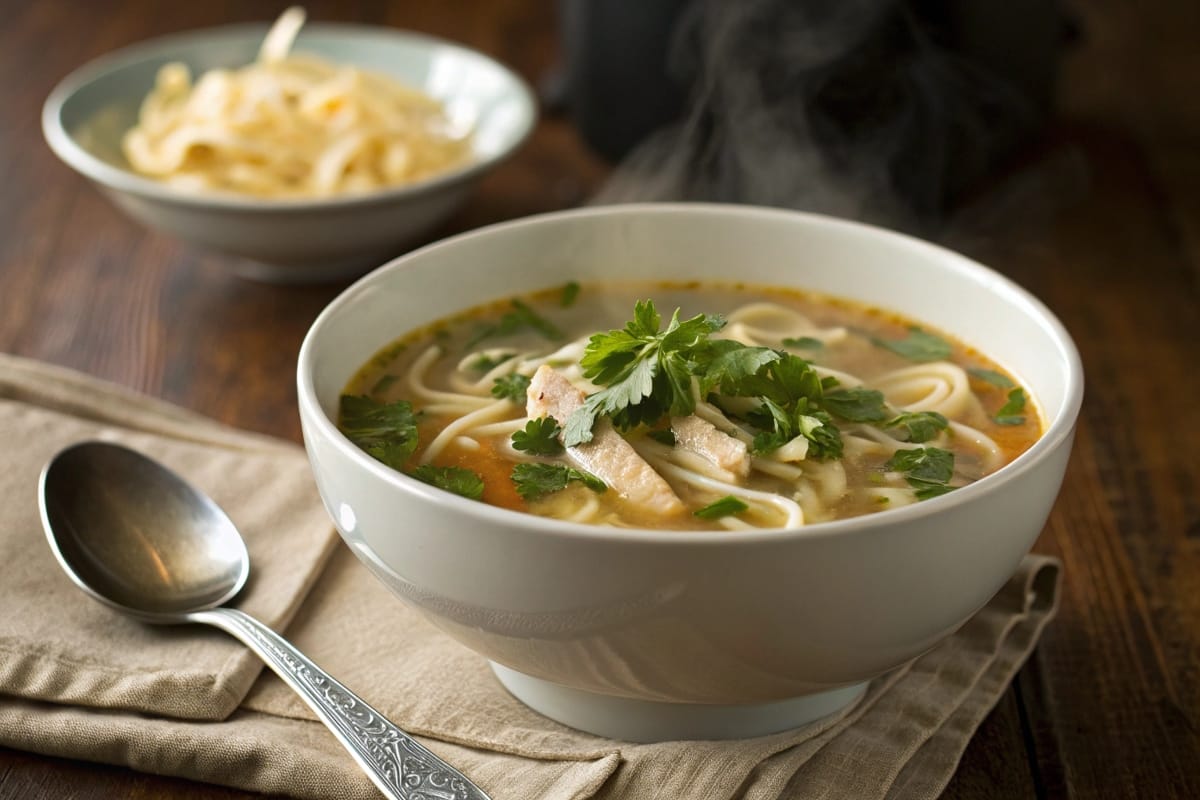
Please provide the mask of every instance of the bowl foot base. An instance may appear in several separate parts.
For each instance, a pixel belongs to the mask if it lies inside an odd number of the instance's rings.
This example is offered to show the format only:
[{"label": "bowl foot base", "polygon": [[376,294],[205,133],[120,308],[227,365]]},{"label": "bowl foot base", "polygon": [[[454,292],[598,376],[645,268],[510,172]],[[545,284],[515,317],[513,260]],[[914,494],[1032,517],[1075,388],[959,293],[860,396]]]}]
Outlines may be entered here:
[{"label": "bowl foot base", "polygon": [[637,700],[584,691],[542,680],[491,662],[492,669],[503,686],[520,701],[541,714],[571,727],[604,737],[635,742],[745,738],[770,734],[804,725],[834,713],[856,700],[866,691],[867,683],[862,683],[809,695],[754,705],[714,705]]}]

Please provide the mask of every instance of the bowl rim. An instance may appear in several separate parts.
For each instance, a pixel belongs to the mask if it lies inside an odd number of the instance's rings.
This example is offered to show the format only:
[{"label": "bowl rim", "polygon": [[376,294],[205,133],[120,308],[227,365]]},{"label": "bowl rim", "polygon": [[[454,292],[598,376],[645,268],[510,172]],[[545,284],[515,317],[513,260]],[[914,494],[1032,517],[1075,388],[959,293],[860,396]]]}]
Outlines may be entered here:
[{"label": "bowl rim", "polygon": [[[548,212],[491,224],[434,242],[400,256],[371,271],[345,289],[319,313],[303,339],[297,361],[297,398],[300,417],[354,463],[397,490],[449,508],[485,524],[493,523],[509,529],[518,528],[529,534],[653,545],[710,546],[774,542],[780,544],[804,538],[824,538],[869,533],[939,515],[998,491],[1042,462],[1072,439],[1082,402],[1084,385],[1082,362],[1074,342],[1060,320],[1030,292],[1002,274],[948,248],[905,234],[865,223],[816,213],[758,206],[700,202],[655,202],[615,204]],[[1021,306],[1052,334],[1066,362],[1062,408],[1031,447],[997,471],[954,491],[928,500],[884,512],[809,524],[798,528],[768,528],[743,531],[622,528],[575,523],[494,506],[439,490],[380,463],[349,441],[322,409],[313,384],[313,364],[316,342],[328,321],[369,291],[376,282],[416,260],[471,239],[488,237],[500,230],[557,223],[563,220],[625,214],[679,214],[756,217],[801,218],[810,222],[888,239],[894,245],[922,250],[988,282],[989,288]]]},{"label": "bowl rim", "polygon": [[175,47],[228,37],[235,34],[266,33],[270,23],[247,22],[201,28],[166,34],[130,44],[97,56],[72,70],[56,84],[44,102],[41,115],[42,134],[51,150],[69,167],[104,187],[176,205],[271,213],[362,206],[415,197],[470,180],[507,158],[530,137],[538,114],[536,98],[528,83],[514,70],[481,51],[433,35],[386,26],[338,22],[307,22],[296,41],[300,47],[306,34],[331,35],[352,40],[359,36],[381,36],[428,49],[443,48],[485,63],[507,80],[523,112],[520,126],[495,154],[416,181],[370,191],[319,198],[260,198],[229,193],[189,193],[102,160],[80,145],[62,123],[62,108],[79,91],[105,74],[169,52]]}]

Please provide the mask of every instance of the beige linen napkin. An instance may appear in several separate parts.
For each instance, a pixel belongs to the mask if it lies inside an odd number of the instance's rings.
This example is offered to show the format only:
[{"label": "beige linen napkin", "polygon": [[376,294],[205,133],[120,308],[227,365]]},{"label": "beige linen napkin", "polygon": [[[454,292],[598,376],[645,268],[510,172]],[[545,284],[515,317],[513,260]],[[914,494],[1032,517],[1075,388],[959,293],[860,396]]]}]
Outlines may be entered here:
[{"label": "beige linen napkin", "polygon": [[[594,737],[556,724],[523,707],[498,685],[483,659],[448,639],[381,587],[343,546],[338,548],[285,632],[307,654],[500,800],[543,798],[695,798],[702,800],[801,798],[928,798],[937,796],[948,782],[972,733],[998,700],[1056,609],[1059,567],[1052,559],[1030,556],[999,594],[956,634],[915,662],[874,682],[863,700],[828,720],[794,731],[742,741],[631,744]],[[37,608],[22,592],[53,592],[63,610],[50,648],[46,647],[47,625],[23,627],[0,617],[0,690],[17,697],[0,697],[0,744],[299,797],[377,798],[375,789],[302,703],[273,675],[264,672],[235,710],[215,713],[211,704],[237,694],[244,681],[224,679],[229,691],[202,690],[194,700],[177,697],[211,685],[192,675],[200,663],[214,676],[232,656],[219,635],[183,628],[172,634],[121,621],[68,585],[47,553],[25,556],[26,583],[10,585],[8,559],[0,563],[0,604]],[[276,474],[273,494],[290,497],[291,524],[269,514],[245,487],[232,480],[221,502],[247,534],[261,577],[241,606],[278,623],[303,594],[305,582],[289,569],[296,554],[307,552],[308,576],[319,561],[325,540],[305,526],[328,529],[310,484],[302,456],[290,447],[231,432],[152,401],[24,362],[0,359],[0,399],[0,418],[0,441],[14,441],[13,428],[40,419],[46,435],[63,444],[82,426],[106,423],[105,434],[131,443],[173,464],[218,495],[223,475]],[[28,502],[40,463],[56,446],[26,436],[23,445],[6,453],[0,500],[8,511]],[[35,515],[22,523],[0,519],[0,557],[44,546]],[[129,663],[151,667],[153,690],[99,678]],[[83,624],[108,626],[107,647],[96,648]],[[87,399],[66,407],[56,386]],[[10,680],[49,671],[54,679]]]}]

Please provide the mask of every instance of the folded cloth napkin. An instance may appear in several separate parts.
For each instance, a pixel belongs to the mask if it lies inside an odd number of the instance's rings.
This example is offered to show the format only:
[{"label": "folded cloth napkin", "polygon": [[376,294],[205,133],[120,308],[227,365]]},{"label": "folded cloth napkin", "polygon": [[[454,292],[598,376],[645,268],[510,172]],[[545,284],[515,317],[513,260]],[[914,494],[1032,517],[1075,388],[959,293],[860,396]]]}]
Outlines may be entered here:
[{"label": "folded cloth napkin", "polygon": [[307,654],[433,750],[468,774],[497,800],[541,798],[695,798],[701,800],[801,798],[928,798],[942,792],[974,730],[1000,697],[1057,608],[1059,565],[1050,558],[1030,556],[996,597],[954,635],[918,660],[873,682],[865,696],[852,707],[806,728],[748,740],[629,744],[588,735],[555,723],[523,707],[498,685],[483,659],[450,640],[388,593],[342,546],[329,547],[334,536],[315,493],[303,454],[293,446],[230,430],[173,407],[58,369],[0,356],[0,439],[5,445],[0,492],[0,606],[8,612],[0,620],[0,744],[50,754],[121,764],[143,770],[298,797],[378,798],[375,788],[296,696],[268,671],[261,674],[249,653],[223,634],[193,626],[173,629],[141,626],[86,598],[62,574],[43,541],[34,495],[38,471],[55,450],[75,440],[94,437],[123,442],[162,460],[213,495],[246,535],[257,577],[237,605],[280,628]]}]

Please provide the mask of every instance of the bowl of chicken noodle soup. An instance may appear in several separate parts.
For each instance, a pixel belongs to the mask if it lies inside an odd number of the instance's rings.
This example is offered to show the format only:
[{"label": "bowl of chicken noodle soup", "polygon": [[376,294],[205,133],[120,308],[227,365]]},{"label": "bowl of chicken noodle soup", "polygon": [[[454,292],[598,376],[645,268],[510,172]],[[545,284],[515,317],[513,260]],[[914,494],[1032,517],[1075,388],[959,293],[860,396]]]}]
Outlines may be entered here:
[{"label": "bowl of chicken noodle soup", "polygon": [[915,657],[952,632],[1004,584],[1041,530],[1062,480],[1082,393],[1079,358],[1067,333],[1042,304],[1000,274],[935,245],[860,224],[802,213],[737,206],[652,204],[602,207],[517,220],[431,245],[374,271],[338,297],[313,324],[301,350],[297,386],[305,441],[323,500],[346,542],[381,581],[450,635],[488,659],[503,686],[534,709],[578,728],[623,740],[754,736],[803,724],[854,702],[870,679]]}]

